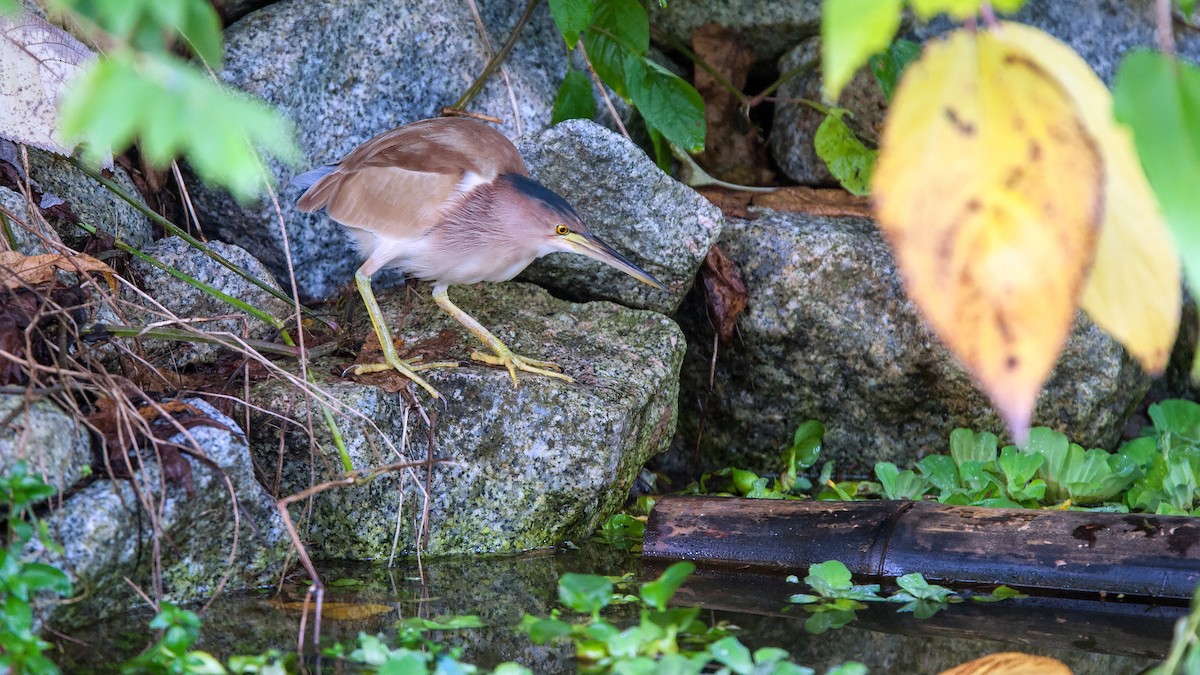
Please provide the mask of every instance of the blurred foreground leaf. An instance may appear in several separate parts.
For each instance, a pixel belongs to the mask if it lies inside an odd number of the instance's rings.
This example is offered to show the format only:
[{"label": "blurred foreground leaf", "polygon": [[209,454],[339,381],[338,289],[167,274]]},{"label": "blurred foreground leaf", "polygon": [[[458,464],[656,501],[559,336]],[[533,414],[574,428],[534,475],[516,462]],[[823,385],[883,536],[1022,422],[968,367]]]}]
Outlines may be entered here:
[{"label": "blurred foreground leaf", "polygon": [[153,164],[163,165],[182,154],[204,181],[227,188],[240,200],[256,196],[263,185],[264,172],[255,149],[259,148],[291,164],[300,155],[292,140],[290,126],[265,104],[213,82],[181,60],[171,56],[119,51],[92,64],[73,85],[62,101],[62,131],[64,138],[89,142],[84,157],[95,164],[109,150],[119,153],[137,141],[144,156]]}]

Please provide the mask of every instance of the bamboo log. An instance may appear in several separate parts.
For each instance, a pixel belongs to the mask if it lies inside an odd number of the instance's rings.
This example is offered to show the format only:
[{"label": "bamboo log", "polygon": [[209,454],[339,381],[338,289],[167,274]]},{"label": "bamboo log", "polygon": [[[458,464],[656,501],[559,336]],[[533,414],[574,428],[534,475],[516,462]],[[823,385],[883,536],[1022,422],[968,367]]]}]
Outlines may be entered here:
[{"label": "bamboo log", "polygon": [[1003,584],[1031,592],[1110,597],[1123,596],[1179,602],[1190,598],[1200,580],[1200,519],[1187,517],[952,506],[931,502],[899,501],[824,502],[698,497],[664,497],[657,502],[647,524],[643,548],[645,558],[684,559],[714,564],[783,570],[802,576],[809,564],[840,559],[854,574],[888,578],[919,571],[931,582],[991,585]]}]

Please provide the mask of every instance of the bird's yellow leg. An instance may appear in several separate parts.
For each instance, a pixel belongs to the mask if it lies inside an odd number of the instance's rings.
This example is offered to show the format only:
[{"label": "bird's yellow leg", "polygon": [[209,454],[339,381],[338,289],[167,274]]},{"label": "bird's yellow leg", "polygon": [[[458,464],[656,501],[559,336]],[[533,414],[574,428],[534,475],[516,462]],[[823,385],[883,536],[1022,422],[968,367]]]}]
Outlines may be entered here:
[{"label": "bird's yellow leg", "polygon": [[446,286],[440,284],[433,287],[433,297],[438,306],[458,321],[492,350],[494,355],[477,351],[471,354],[473,359],[493,365],[501,365],[507,368],[515,387],[518,383],[516,372],[520,370],[527,372],[556,378],[569,382],[575,381],[569,376],[557,371],[562,368],[551,362],[535,360],[517,355],[498,338],[472,317],[452,303],[449,298]]},{"label": "bird's yellow leg", "polygon": [[441,367],[458,367],[456,362],[440,362],[424,364],[411,364],[399,358],[390,333],[370,285],[370,276],[359,270],[355,275],[356,284],[369,315],[384,356],[385,362],[374,364],[362,364],[351,369],[354,374],[362,374],[378,372],[394,369],[427,391],[435,400],[441,397],[438,391],[415,371]]}]

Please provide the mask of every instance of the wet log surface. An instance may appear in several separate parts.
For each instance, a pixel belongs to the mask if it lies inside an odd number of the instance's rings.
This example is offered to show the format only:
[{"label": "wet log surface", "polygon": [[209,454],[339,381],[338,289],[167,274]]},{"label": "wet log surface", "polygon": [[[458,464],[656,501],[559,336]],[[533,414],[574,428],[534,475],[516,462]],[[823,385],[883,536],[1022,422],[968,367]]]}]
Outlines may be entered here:
[{"label": "wet log surface", "polygon": [[855,574],[889,578],[919,571],[931,582],[993,586],[1003,584],[1033,593],[1179,603],[1189,600],[1200,579],[1200,520],[1190,517],[969,507],[907,501],[821,502],[697,497],[664,497],[657,502],[647,524],[643,550],[645,558],[679,559],[759,570],[785,570],[803,577],[808,564],[839,559]]}]

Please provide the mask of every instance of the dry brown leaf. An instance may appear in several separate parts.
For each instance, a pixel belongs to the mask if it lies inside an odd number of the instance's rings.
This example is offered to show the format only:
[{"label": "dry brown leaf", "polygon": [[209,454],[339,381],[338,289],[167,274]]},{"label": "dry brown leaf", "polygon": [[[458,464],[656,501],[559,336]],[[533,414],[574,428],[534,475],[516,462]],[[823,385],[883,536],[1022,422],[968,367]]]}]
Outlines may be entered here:
[{"label": "dry brown leaf", "polygon": [[[0,350],[11,357],[0,358],[0,385],[24,384],[29,376],[24,361],[31,358],[37,363],[48,366],[56,365],[60,350],[52,346],[68,344],[75,339],[75,327],[81,319],[77,308],[85,299],[77,288],[56,287],[43,291],[35,291],[23,288],[0,292]],[[63,309],[70,310],[65,315]],[[35,323],[34,330],[29,329]]]},{"label": "dry brown leaf", "polygon": [[[704,100],[707,126],[704,152],[696,157],[697,162],[712,175],[725,181],[746,185],[762,185],[772,183],[775,175],[768,167],[766,147],[757,128],[747,117],[738,98],[703,68],[695,66],[695,87]],[[692,36],[693,50],[697,56],[739,91],[745,87],[749,70],[756,60],[754,50],[741,44],[733,31],[717,24],[708,24],[694,29]]]},{"label": "dry brown leaf", "polygon": [[799,186],[781,187],[774,192],[754,194],[752,201],[754,205],[781,211],[797,212],[825,216],[848,216],[868,218],[872,216],[868,198],[854,195],[842,189],[826,188],[814,188]]},{"label": "dry brown leaf", "polygon": [[989,655],[967,662],[943,672],[939,675],[1072,675],[1072,671],[1063,663],[1053,658],[1016,652],[1004,652]]},{"label": "dry brown leaf", "polygon": [[94,55],[85,45],[61,29],[28,12],[0,17],[0,136],[17,142],[60,154],[69,156],[75,147],[63,145],[58,133],[58,104],[70,80],[85,68]]},{"label": "dry brown leaf", "polygon": [[701,267],[700,274],[704,287],[706,304],[710,308],[715,327],[722,343],[727,344],[731,341],[740,315],[744,311],[747,301],[747,291],[737,266],[718,246],[713,246],[706,256]]},{"label": "dry brown leaf", "polygon": [[89,273],[93,272],[103,274],[113,292],[117,292],[116,277],[115,271],[105,263],[87,254],[78,253],[70,255],[56,254],[45,254],[29,256],[18,252],[6,251],[0,253],[0,284],[9,289],[13,289],[42,286],[54,280],[56,270],[79,273]]}]

